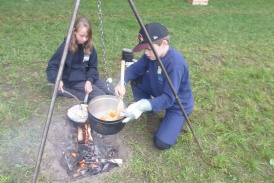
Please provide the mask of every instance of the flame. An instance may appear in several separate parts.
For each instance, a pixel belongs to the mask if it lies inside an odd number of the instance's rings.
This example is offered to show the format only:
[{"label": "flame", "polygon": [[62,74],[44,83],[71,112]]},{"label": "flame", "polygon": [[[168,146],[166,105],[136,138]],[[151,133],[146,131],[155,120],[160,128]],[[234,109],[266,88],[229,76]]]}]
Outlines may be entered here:
[{"label": "flame", "polygon": [[69,153],[71,154],[71,156],[75,158],[75,157],[78,155],[74,152]]},{"label": "flame", "polygon": [[83,128],[85,135],[84,134],[85,139],[84,140],[85,144],[88,144],[87,138],[88,134],[87,127],[88,129],[88,125],[86,124],[85,123]]},{"label": "flame", "polygon": [[93,139],[91,135],[91,129],[89,124],[84,124],[85,139],[85,144],[89,144],[89,142],[93,142]]},{"label": "flame", "polygon": [[81,170],[82,169],[86,167],[84,158],[83,160],[82,160],[78,163]]},{"label": "flame", "polygon": [[91,167],[96,167],[96,165],[92,163],[87,166]]},{"label": "flame", "polygon": [[78,174],[81,170],[81,168],[78,168],[76,171]]},{"label": "flame", "polygon": [[88,144],[93,142],[93,139],[91,133],[91,129],[89,124],[85,124],[83,125],[78,125],[78,143],[82,143],[88,145]]}]

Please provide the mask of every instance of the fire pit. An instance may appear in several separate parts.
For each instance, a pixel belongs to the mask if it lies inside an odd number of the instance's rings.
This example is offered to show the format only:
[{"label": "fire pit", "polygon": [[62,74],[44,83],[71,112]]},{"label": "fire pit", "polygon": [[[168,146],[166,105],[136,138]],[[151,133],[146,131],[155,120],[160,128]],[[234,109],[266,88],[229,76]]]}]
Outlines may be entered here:
[{"label": "fire pit", "polygon": [[94,132],[91,128],[89,123],[76,123],[69,121],[72,126],[72,136],[73,146],[69,146],[63,153],[63,160],[67,169],[68,174],[73,178],[80,178],[100,173],[110,171],[112,168],[123,165],[123,160],[118,158],[118,153],[116,148],[111,144],[105,142],[103,136]]}]

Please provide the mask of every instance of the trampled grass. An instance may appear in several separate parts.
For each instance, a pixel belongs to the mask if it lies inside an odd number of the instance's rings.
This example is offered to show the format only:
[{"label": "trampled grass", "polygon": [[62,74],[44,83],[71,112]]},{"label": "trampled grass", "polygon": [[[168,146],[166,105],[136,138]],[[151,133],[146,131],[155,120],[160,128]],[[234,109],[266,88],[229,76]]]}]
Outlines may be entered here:
[{"label": "trampled grass", "polygon": [[[194,138],[186,124],[185,128],[188,132],[180,137],[174,147],[166,151],[159,151],[153,148],[151,136],[146,130],[146,119],[143,115],[138,121],[126,124],[125,141],[132,147],[133,155],[129,162],[129,167],[108,176],[106,182],[273,182],[274,168],[269,161],[274,158],[273,115],[274,83],[274,27],[273,0],[229,0],[209,0],[209,6],[193,6],[182,0],[145,1],[140,0],[134,2],[143,22],[157,21],[163,23],[171,30],[171,45],[182,52],[188,63],[191,75],[192,86],[195,97],[195,109],[190,117],[195,131],[205,153],[201,153]],[[16,0],[10,1],[0,0],[0,78],[0,155],[0,182],[29,182],[34,172],[36,154],[38,150],[40,134],[35,130],[31,133],[26,133],[26,129],[42,129],[50,101],[45,72],[46,64],[67,33],[75,3],[74,0],[45,1],[39,0]],[[107,63],[110,77],[118,77],[122,48],[131,48],[137,43],[138,23],[127,1],[102,1],[102,7]],[[78,14],[87,16],[92,22],[94,34],[94,44],[99,55],[101,74],[104,75],[98,19],[97,3],[86,0],[82,0]],[[51,182],[51,177],[40,173],[39,182]],[[17,164],[8,164],[12,154],[19,159]],[[33,118],[41,119],[40,123],[33,123]],[[19,160],[25,156],[30,156],[28,161]],[[129,89],[127,98],[131,98],[131,93]],[[137,59],[139,54],[134,55]]]}]

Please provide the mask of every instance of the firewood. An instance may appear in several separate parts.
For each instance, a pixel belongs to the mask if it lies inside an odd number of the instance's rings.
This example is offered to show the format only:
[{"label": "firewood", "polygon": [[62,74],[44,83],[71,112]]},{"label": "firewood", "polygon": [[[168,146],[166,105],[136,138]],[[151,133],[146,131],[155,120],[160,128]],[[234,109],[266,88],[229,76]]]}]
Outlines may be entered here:
[{"label": "firewood", "polygon": [[78,126],[78,138],[77,138],[79,143],[79,141],[83,141],[84,140],[83,135],[83,130],[80,126],[79,124]]},{"label": "firewood", "polygon": [[117,164],[119,166],[121,166],[123,164],[123,160],[121,159],[100,159],[100,162],[105,163],[105,162]]},{"label": "firewood", "polygon": [[89,138],[89,142],[93,142],[93,140],[90,126],[88,123],[88,132]]}]

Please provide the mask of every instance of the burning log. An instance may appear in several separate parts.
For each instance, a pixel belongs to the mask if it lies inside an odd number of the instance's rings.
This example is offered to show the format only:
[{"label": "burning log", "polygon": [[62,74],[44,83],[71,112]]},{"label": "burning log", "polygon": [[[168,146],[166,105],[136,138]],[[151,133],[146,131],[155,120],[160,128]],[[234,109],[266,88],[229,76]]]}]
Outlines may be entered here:
[{"label": "burning log", "polygon": [[78,173],[74,173],[73,176],[72,174],[73,178],[77,178],[87,173],[88,169],[84,169],[86,170],[80,170],[76,172]]},{"label": "burning log", "polygon": [[70,151],[65,152],[65,157],[67,161],[68,165],[68,173],[74,178],[76,178],[84,176],[91,174],[92,175],[102,172],[104,172],[108,171],[110,167],[116,166],[120,166],[124,163],[122,159],[108,158],[103,158],[97,157],[97,156],[92,149],[94,149],[86,145],[80,145],[78,148],[78,152]]},{"label": "burning log", "polygon": [[78,129],[77,132],[78,130],[77,139],[79,144],[87,144],[93,142],[93,139],[91,133],[91,129],[89,124],[85,124],[81,125],[78,125],[77,128]]},{"label": "burning log", "polygon": [[83,129],[79,124],[77,128],[78,128],[78,137],[77,135],[78,138],[77,139],[79,144],[83,144],[84,142],[84,134]]},{"label": "burning log", "polygon": [[108,171],[110,164],[115,164],[119,166],[121,166],[123,162],[122,159],[97,159],[94,161],[87,161],[83,160],[79,162],[78,163],[79,167],[76,171],[73,175],[72,174],[73,178],[77,178],[82,176],[88,173],[93,175],[98,173],[100,172],[104,172]]},{"label": "burning log", "polygon": [[89,142],[93,142],[93,140],[90,126],[89,124],[85,124],[86,135],[88,143]]},{"label": "burning log", "polygon": [[104,165],[102,169],[102,172],[107,172],[108,169],[110,164],[108,163]]},{"label": "burning log", "polygon": [[100,162],[104,163],[104,162],[116,164],[119,166],[121,166],[123,164],[123,160],[121,159],[100,159]]}]

